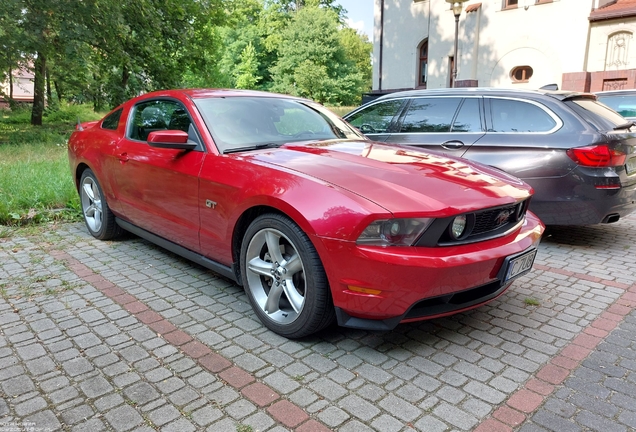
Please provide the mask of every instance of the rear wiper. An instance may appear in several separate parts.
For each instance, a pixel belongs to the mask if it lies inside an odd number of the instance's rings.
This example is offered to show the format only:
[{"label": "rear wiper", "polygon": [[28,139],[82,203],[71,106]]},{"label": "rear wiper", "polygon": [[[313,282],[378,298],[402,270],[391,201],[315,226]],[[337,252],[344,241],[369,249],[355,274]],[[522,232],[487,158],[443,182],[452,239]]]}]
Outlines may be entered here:
[{"label": "rear wiper", "polygon": [[249,146],[244,147],[227,149],[222,152],[225,154],[239,152],[256,150],[270,148],[277,148],[281,146],[282,144],[277,143],[273,143],[269,142],[271,143],[261,143]]},{"label": "rear wiper", "polygon": [[615,130],[628,129],[635,125],[636,124],[632,121],[628,121],[628,122],[618,125],[613,128]]}]

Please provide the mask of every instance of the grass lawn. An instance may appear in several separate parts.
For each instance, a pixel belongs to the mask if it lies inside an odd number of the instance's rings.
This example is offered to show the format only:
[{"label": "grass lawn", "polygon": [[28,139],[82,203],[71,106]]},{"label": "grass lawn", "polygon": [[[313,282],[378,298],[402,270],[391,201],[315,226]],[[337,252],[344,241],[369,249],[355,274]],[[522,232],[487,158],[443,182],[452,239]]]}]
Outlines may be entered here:
[{"label": "grass lawn", "polygon": [[0,225],[14,226],[60,219],[79,220],[80,215],[78,195],[73,185],[67,158],[66,143],[76,123],[78,116],[84,121],[98,119],[103,114],[97,114],[85,106],[64,106],[60,110],[50,112],[44,119],[44,126],[34,127],[30,125],[30,111],[25,110],[11,111],[0,111]]},{"label": "grass lawn", "polygon": [[351,106],[347,107],[345,106],[341,106],[339,107],[328,107],[329,109],[341,117],[348,113],[354,109],[358,107],[356,106]]}]

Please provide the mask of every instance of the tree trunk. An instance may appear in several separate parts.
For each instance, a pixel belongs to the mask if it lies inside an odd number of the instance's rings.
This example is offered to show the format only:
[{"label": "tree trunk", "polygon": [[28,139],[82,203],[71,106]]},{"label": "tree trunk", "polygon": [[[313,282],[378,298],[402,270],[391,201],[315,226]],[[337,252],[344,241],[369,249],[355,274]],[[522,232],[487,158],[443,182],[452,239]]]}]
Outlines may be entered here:
[{"label": "tree trunk", "polygon": [[130,74],[127,68],[125,67],[124,66],[122,73],[122,89],[124,90],[124,94],[130,77]]},{"label": "tree trunk", "polygon": [[46,59],[42,53],[38,52],[35,62],[34,73],[34,94],[31,118],[31,125],[37,126],[41,126],[43,117],[45,98],[45,85]]},{"label": "tree trunk", "polygon": [[13,100],[13,71],[11,67],[9,67],[9,100],[12,104]]},{"label": "tree trunk", "polygon": [[52,102],[52,96],[50,78],[50,72],[48,68],[48,66],[45,71],[46,71],[46,93],[47,97],[46,101],[49,106]]},{"label": "tree trunk", "polygon": [[53,80],[53,84],[56,91],[57,96],[58,100],[58,103],[61,103],[63,99],[62,91],[57,81],[58,80]]}]

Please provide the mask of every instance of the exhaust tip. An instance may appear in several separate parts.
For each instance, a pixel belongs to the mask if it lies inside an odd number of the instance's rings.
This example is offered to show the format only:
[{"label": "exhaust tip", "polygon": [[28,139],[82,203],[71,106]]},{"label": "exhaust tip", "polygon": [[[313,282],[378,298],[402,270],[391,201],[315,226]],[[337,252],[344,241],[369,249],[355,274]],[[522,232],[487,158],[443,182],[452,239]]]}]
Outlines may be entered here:
[{"label": "exhaust tip", "polygon": [[618,214],[609,214],[611,215],[608,215],[603,219],[602,223],[608,223],[606,224],[618,222],[620,218],[620,215]]}]

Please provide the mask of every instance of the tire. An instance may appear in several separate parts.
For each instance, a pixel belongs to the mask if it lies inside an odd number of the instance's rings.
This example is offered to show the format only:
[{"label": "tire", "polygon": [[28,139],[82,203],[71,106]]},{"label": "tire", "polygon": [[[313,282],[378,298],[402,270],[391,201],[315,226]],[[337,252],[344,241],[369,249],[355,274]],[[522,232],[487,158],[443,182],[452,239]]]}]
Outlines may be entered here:
[{"label": "tire", "polygon": [[255,219],[246,231],[241,248],[241,276],[246,293],[255,312],[263,324],[275,333],[288,338],[300,338],[316,332],[331,324],[334,320],[335,314],[330,289],[322,263],[313,245],[305,233],[294,223],[284,216],[276,214],[264,214]]},{"label": "tire", "polygon": [[89,232],[94,237],[101,240],[108,240],[120,236],[123,230],[117,225],[114,215],[110,209],[103,191],[92,170],[87,169],[83,171],[80,181],[79,191],[83,217]]}]

